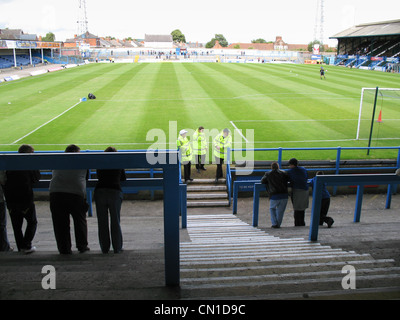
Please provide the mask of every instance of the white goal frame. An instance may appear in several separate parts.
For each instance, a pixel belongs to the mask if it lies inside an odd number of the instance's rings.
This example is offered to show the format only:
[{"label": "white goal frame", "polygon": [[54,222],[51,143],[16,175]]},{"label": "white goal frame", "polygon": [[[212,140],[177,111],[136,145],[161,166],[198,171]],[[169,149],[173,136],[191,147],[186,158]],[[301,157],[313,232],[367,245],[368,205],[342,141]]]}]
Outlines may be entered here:
[{"label": "white goal frame", "polygon": [[[357,130],[356,140],[360,140],[359,139],[361,124],[361,118],[362,114],[363,104],[364,91],[366,90],[370,90],[375,91],[377,88],[362,88],[361,93],[360,105]],[[400,88],[378,88],[378,91],[400,91]]]}]

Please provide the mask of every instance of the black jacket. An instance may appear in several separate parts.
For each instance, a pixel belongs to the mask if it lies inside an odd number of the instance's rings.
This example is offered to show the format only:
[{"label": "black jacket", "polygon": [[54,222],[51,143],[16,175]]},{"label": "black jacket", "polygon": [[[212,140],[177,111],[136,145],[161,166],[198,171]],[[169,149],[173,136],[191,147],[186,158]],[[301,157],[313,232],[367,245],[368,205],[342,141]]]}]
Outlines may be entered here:
[{"label": "black jacket", "polygon": [[270,196],[278,194],[287,194],[288,192],[288,186],[289,178],[288,174],[284,171],[278,170],[272,170],[272,171],[265,173],[261,181],[262,184],[266,184],[266,188],[268,193]]},{"label": "black jacket", "polygon": [[8,203],[15,203],[28,204],[33,202],[33,184],[40,180],[40,172],[35,170],[36,171],[6,171],[6,182],[4,186],[4,192],[5,198]]}]

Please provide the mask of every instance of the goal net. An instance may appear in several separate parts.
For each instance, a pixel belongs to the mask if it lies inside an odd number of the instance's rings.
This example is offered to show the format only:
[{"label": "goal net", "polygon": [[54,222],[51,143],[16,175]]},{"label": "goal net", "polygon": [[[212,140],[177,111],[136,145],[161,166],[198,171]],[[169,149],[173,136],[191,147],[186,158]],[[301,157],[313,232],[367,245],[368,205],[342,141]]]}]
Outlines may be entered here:
[{"label": "goal net", "polygon": [[369,140],[371,132],[372,131],[371,141],[378,140],[400,140],[400,88],[362,88],[361,93],[360,105],[356,140]]}]

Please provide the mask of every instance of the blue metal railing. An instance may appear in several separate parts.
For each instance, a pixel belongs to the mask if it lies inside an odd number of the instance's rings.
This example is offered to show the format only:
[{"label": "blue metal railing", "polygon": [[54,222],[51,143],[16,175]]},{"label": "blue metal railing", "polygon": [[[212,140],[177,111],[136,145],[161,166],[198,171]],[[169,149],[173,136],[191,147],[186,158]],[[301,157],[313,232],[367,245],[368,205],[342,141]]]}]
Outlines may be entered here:
[{"label": "blue metal railing", "polygon": [[[89,218],[93,216],[93,192],[95,188],[96,180],[92,179],[96,172],[94,169],[89,169],[89,179],[86,190],[87,196],[87,202],[89,206],[88,213]],[[150,191],[151,200],[154,200],[154,191],[162,190],[162,187],[158,186],[144,186],[139,188],[137,187],[132,187],[121,181],[121,185],[123,193],[135,193],[146,190]],[[136,175],[148,174],[150,179],[153,179],[155,174],[162,174],[162,169],[149,167],[148,169],[132,170],[126,170],[126,174]],[[182,228],[186,228],[187,223],[186,221],[187,207],[186,200],[184,201],[180,201],[180,212],[182,216]],[[42,180],[34,186],[34,191],[48,191],[50,180]],[[179,193],[180,199],[186,199],[186,185],[183,186],[181,182],[181,167],[179,164],[179,185],[180,183]],[[36,151],[35,154],[63,154],[65,151]],[[119,152],[138,153],[143,153],[148,151],[146,150],[123,150]],[[82,150],[81,153],[100,153],[104,151]],[[52,175],[51,171],[41,171],[41,175],[46,176]],[[18,152],[12,151],[3,151],[5,152],[0,152],[0,154],[18,154]],[[157,150],[157,152],[175,152],[175,150]],[[136,178],[129,180],[135,180]]]},{"label": "blue metal railing", "polygon": [[171,158],[175,159],[177,155],[176,151],[172,152],[164,153],[166,163],[149,164],[147,160],[147,153],[141,152],[135,152],[67,153],[59,153],[45,154],[41,153],[29,154],[0,154],[0,170],[70,170],[95,168],[102,169],[127,168],[161,168],[163,171],[163,179],[130,179],[123,184],[133,188],[162,188],[164,195],[164,248],[165,270],[165,281],[166,285],[175,286],[179,285],[180,281],[179,227],[179,189],[178,168],[179,164],[175,161],[170,161]]},{"label": "blue metal railing", "polygon": [[[231,153],[237,151],[241,152],[245,151],[264,152],[278,152],[276,160],[280,167],[282,167],[283,157],[283,152],[287,151],[291,152],[296,151],[323,151],[321,150],[330,151],[336,151],[335,166],[330,168],[325,167],[319,168],[312,168],[313,171],[323,171],[334,172],[335,175],[339,175],[342,171],[376,170],[374,171],[383,170],[392,170],[394,171],[400,167],[400,146],[395,147],[335,147],[301,148],[262,148],[236,149],[228,150],[228,159],[232,159]],[[397,150],[397,160],[395,166],[375,167],[355,167],[347,168],[341,167],[341,159],[343,151],[349,151],[352,150]],[[227,165],[227,178],[229,175],[231,181],[233,172],[248,173],[250,174],[254,172],[265,172],[265,169],[250,169],[232,168]],[[229,187],[229,197],[232,197],[230,185]],[[336,194],[336,190],[337,186],[334,186],[333,194]],[[250,182],[244,184],[242,185],[249,185]],[[231,186],[232,182],[230,182]]]},{"label": "blue metal railing", "polygon": [[[309,241],[317,241],[322,197],[322,189],[323,185],[336,186],[353,185],[357,185],[358,189],[354,217],[354,222],[360,222],[361,210],[364,186],[372,183],[380,185],[388,185],[388,186],[400,184],[400,176],[393,174],[376,174],[374,175],[335,175],[317,176],[314,185],[311,217],[309,237]],[[389,186],[386,204],[386,208],[390,209],[391,189]]]},{"label": "blue metal railing", "polygon": [[[392,186],[400,183],[400,176],[396,176],[395,174],[385,174],[363,175],[358,174],[354,175],[331,175],[317,176],[313,190],[313,197],[311,217],[309,239],[311,241],[317,241],[319,221],[319,217],[322,195],[322,187],[324,184],[334,186],[357,185],[357,191],[356,202],[353,221],[356,223],[360,222],[364,186],[372,183],[375,184],[388,185],[388,188],[385,209],[390,209],[392,193]],[[265,186],[259,182],[254,183],[253,196],[253,226],[257,228],[259,217],[259,206],[260,192],[265,191]]]}]

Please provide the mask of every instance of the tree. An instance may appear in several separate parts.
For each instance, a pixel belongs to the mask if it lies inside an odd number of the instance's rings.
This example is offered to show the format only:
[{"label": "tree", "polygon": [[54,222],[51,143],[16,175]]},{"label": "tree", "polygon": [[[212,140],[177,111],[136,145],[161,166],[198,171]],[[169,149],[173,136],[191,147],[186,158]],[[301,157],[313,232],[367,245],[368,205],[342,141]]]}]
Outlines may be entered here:
[{"label": "tree", "polygon": [[173,38],[173,41],[179,43],[186,43],[185,35],[178,29],[177,29],[173,31],[172,30],[171,34]]},{"label": "tree", "polygon": [[215,46],[215,41],[216,43],[217,39],[222,47],[226,47],[228,46],[228,42],[225,37],[221,34],[215,34],[215,37],[210,40],[206,45],[206,48],[211,48]]},{"label": "tree", "polygon": [[221,34],[216,34],[215,37],[215,39],[219,41],[219,42],[222,47],[226,47],[228,46],[228,42],[225,37]]},{"label": "tree", "polygon": [[213,48],[215,46],[215,42],[216,42],[215,38],[213,38],[208,42],[206,43],[205,47],[208,48]]},{"label": "tree", "polygon": [[54,33],[50,32],[48,32],[45,37],[42,38],[42,41],[50,42],[54,42],[55,41],[55,37]]},{"label": "tree", "polygon": [[267,41],[266,40],[262,38],[257,38],[259,39],[252,40],[251,43],[267,43]]}]

